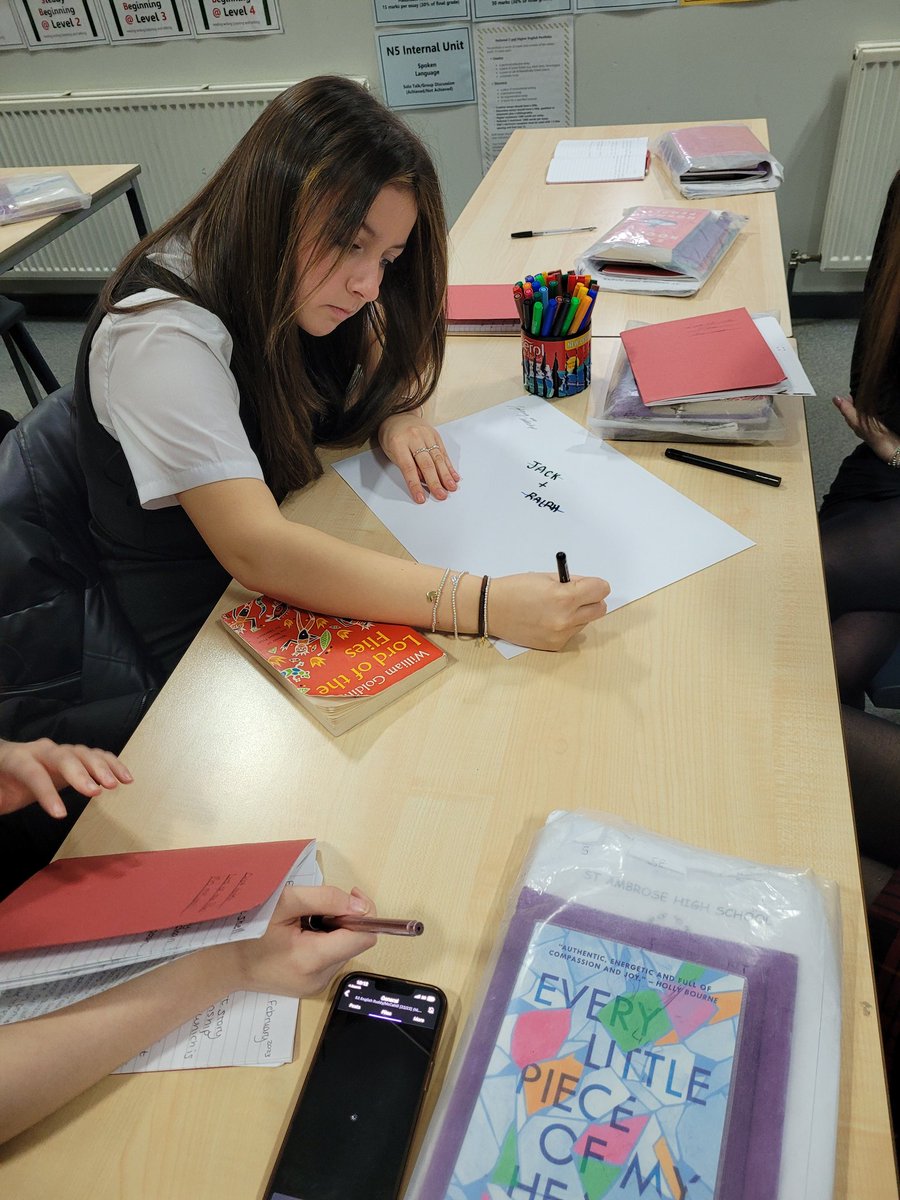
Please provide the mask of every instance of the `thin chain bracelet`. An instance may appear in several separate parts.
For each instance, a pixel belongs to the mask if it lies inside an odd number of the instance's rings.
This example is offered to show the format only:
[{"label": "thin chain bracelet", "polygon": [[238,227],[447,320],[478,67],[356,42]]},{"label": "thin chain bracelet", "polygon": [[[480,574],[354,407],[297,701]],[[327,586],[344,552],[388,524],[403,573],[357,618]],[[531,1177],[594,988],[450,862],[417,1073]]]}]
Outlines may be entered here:
[{"label": "thin chain bracelet", "polygon": [[451,576],[451,607],[454,639],[458,641],[459,635],[456,599],[459,584],[462,579],[469,572],[463,571]]},{"label": "thin chain bracelet", "polygon": [[487,576],[484,588],[483,617],[483,637],[485,644],[489,641],[488,618],[488,602],[491,579]]},{"label": "thin chain bracelet", "polygon": [[426,598],[431,599],[433,604],[432,611],[431,632],[436,633],[438,610],[442,594],[451,569],[449,566],[444,571],[439,584],[437,588],[426,593]]}]

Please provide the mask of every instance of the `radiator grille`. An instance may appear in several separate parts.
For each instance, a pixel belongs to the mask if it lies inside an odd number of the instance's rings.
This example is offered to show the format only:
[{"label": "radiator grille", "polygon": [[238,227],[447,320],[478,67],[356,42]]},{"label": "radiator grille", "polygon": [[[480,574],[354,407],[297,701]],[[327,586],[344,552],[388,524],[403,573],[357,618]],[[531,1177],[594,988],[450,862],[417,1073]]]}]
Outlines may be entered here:
[{"label": "radiator grille", "polygon": [[[0,96],[0,151],[3,165],[45,165],[140,162],[142,170],[138,180],[152,228],[178,209],[205,181],[266,106],[288,83],[279,83],[110,94],[70,94],[56,97]],[[136,231],[124,196],[28,258],[4,277],[7,291],[12,280],[97,280],[107,277],[136,239]]]},{"label": "radiator grille", "polygon": [[848,89],[843,111],[822,230],[821,269],[864,271],[868,266],[889,182],[900,165],[900,42],[885,43],[860,43],[855,47]]}]

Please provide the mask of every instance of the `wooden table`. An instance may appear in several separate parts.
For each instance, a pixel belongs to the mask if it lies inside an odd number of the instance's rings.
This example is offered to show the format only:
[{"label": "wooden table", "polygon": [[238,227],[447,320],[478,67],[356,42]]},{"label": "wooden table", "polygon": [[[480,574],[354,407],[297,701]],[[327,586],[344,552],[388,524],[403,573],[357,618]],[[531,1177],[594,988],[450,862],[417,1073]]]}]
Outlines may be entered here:
[{"label": "wooden table", "polygon": [[[451,1022],[435,1075],[438,1082],[470,1008],[504,907],[533,834],[557,806],[604,810],[713,850],[780,865],[811,868],[840,885],[844,970],[843,1076],[835,1196],[884,1200],[897,1195],[870,962],[831,656],[802,404],[793,398],[781,401],[789,435],[781,446],[729,449],[729,458],[785,477],[778,490],[670,462],[657,445],[619,443],[619,449],[755,540],[756,547],[614,612],[559,656],[533,652],[508,661],[472,640],[441,639],[454,660],[448,669],[337,740],[329,736],[241,653],[212,617],[125,750],[137,780],[127,791],[93,802],[64,847],[66,855],[316,835],[327,880],[371,892],[385,914],[411,914],[426,922],[427,936],[415,941],[385,938],[361,961],[371,969],[439,983],[449,993]],[[288,1067],[113,1076],[4,1148],[0,1195],[31,1200],[62,1193],[72,1200],[250,1200],[264,1186],[320,1027],[325,1001],[303,1002],[297,1060]],[[452,338],[433,413],[438,422],[520,394],[517,339]],[[404,553],[333,471],[290,502],[289,513],[358,543]],[[578,396],[561,406],[583,420],[587,400]],[[595,339],[598,375],[613,347]],[[243,595],[233,586],[217,612]]]},{"label": "wooden table", "polygon": [[[673,185],[667,170],[655,154],[646,180],[630,182],[546,185],[543,180],[558,139],[649,136],[651,142],[666,129],[712,122],[672,122],[639,126],[592,126],[568,130],[536,129],[515,131],[456,222],[451,235],[450,283],[510,282],[547,269],[573,267],[579,254],[620,220],[625,208],[641,204],[726,209],[748,216],[748,224],[701,290],[693,297],[653,297],[603,292],[595,305],[592,322],[594,336],[617,336],[629,320],[662,321],[743,306],[755,313],[771,312],[778,316],[787,334],[791,329],[775,193],[759,193],[700,200],[685,200]],[[508,235],[515,230],[592,226],[597,232],[513,240]],[[769,143],[765,120],[745,121],[765,145]]]},{"label": "wooden table", "polygon": [[137,179],[141,169],[140,164],[106,164],[108,165],[62,166],[0,167],[0,174],[23,174],[46,171],[67,171],[83,191],[91,195],[91,203],[88,208],[0,226],[0,274],[14,267],[25,258],[43,247],[121,195],[126,195],[139,238],[143,238],[150,229]]}]

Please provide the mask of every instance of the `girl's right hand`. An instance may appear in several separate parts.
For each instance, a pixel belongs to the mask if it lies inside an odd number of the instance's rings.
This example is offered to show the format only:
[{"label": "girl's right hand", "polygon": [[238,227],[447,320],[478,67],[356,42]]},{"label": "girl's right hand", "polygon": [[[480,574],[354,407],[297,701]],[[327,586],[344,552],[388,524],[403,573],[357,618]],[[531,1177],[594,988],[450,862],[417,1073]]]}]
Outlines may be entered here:
[{"label": "girl's right hand", "polygon": [[330,932],[311,932],[302,930],[299,923],[301,916],[376,915],[374,903],[355,887],[350,894],[328,884],[314,887],[285,887],[265,934],[259,939],[249,939],[213,949],[231,953],[237,961],[238,980],[228,985],[246,990],[304,997],[321,991],[347,961],[376,945],[375,934],[340,929]]},{"label": "girl's right hand", "polygon": [[605,580],[591,577],[572,576],[571,581],[562,585],[554,574],[529,573],[491,579],[488,599],[488,633],[524,647],[554,651],[562,649],[573,635],[606,614],[606,599],[611,589]]}]

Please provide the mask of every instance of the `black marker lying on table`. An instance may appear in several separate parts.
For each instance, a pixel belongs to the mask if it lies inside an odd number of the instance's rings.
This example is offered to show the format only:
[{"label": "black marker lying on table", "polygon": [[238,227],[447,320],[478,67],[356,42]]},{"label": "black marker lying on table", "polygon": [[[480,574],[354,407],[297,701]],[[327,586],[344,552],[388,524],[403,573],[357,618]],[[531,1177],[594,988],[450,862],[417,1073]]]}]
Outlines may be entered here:
[{"label": "black marker lying on table", "polygon": [[313,932],[328,932],[340,929],[347,929],[359,932],[371,932],[377,934],[390,934],[404,936],[420,936],[424,931],[424,924],[416,920],[358,917],[350,915],[332,917],[321,915],[305,915],[300,918],[300,929]]},{"label": "black marker lying on table", "polygon": [[736,476],[756,482],[775,487],[781,486],[782,478],[776,475],[758,471],[683,451],[671,448],[667,448],[664,453],[666,457],[674,460]]}]

